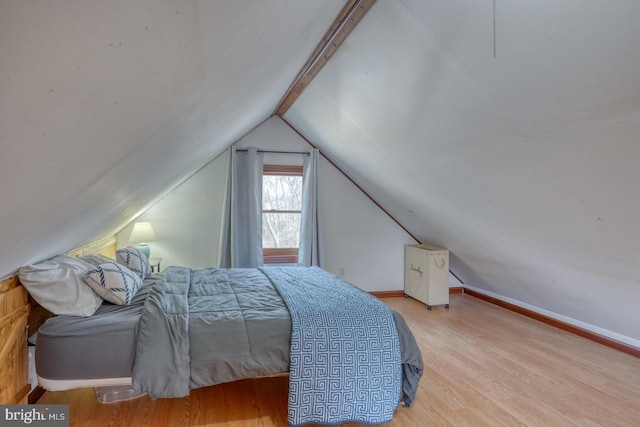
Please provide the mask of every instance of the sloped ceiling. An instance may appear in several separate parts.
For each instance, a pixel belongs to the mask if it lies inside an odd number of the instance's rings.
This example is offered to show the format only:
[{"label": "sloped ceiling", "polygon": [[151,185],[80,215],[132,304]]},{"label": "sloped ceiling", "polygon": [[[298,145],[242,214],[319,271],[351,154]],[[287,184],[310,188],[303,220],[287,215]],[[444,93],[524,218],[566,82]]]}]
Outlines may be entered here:
[{"label": "sloped ceiling", "polygon": [[152,202],[267,118],[345,2],[336,0],[268,0],[217,1],[173,0],[102,1],[94,0],[2,0],[0,8],[0,278],[22,265],[49,257],[116,232]]},{"label": "sloped ceiling", "polygon": [[640,1],[497,1],[493,1],[402,0],[378,1],[285,116],[286,120],[330,157],[421,241],[444,245],[452,251],[452,270],[469,285],[628,337],[640,344],[640,200],[638,196],[640,139]]},{"label": "sloped ceiling", "polygon": [[[379,0],[289,111],[284,118],[322,150],[419,239],[448,247],[452,254],[452,269],[466,284],[585,323],[639,342],[640,305],[640,201],[637,196],[640,150],[640,1],[561,0],[515,1]],[[26,263],[43,259],[115,232],[157,199],[268,117],[299,70],[345,2],[334,0],[243,0],[239,1],[155,0],[3,0],[0,9],[0,278]]]}]

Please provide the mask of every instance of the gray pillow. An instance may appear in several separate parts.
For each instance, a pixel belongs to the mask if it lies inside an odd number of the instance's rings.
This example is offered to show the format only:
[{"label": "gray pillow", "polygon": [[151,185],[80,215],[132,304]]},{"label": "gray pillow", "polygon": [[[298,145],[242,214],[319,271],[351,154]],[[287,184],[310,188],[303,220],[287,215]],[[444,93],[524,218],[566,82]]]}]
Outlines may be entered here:
[{"label": "gray pillow", "polygon": [[91,255],[85,255],[78,258],[84,261],[85,261],[95,267],[107,262],[114,261],[113,259],[101,254],[95,254]]},{"label": "gray pillow", "polygon": [[93,266],[77,258],[61,255],[39,263],[20,267],[18,274],[21,282],[36,301],[47,310],[57,315],[66,315],[87,317],[92,315],[99,308],[103,301],[101,297],[92,290],[84,281],[84,277]]},{"label": "gray pillow", "polygon": [[135,273],[126,267],[113,261],[110,261],[100,265],[88,272],[85,278],[86,283],[97,293],[106,300],[118,305],[129,305],[143,283],[141,278]]}]

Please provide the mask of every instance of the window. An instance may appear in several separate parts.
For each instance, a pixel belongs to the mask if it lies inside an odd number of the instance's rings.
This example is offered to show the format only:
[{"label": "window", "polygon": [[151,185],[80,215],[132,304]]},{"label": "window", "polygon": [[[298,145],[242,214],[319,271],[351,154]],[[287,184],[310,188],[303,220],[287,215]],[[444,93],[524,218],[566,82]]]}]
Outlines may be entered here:
[{"label": "window", "polygon": [[303,170],[302,166],[264,165],[263,171],[262,214],[263,264],[284,263],[297,263],[300,234],[302,198],[302,176]]}]

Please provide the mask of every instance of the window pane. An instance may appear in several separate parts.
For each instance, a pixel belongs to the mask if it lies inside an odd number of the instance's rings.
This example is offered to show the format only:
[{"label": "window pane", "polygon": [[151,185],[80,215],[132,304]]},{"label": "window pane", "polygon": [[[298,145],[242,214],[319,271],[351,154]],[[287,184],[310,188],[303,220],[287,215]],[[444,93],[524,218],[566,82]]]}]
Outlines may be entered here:
[{"label": "window pane", "polygon": [[301,210],[302,188],[302,177],[298,176],[285,176],[263,175],[263,183],[262,206],[263,210]]},{"label": "window pane", "polygon": [[262,226],[263,248],[299,248],[300,229],[301,213],[263,213],[262,218]]}]

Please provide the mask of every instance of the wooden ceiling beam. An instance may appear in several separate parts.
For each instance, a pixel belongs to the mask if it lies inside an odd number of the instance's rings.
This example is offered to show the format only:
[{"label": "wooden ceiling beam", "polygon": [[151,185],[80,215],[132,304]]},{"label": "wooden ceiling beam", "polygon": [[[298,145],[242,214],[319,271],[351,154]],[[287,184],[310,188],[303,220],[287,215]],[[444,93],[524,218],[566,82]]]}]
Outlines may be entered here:
[{"label": "wooden ceiling beam", "polygon": [[274,111],[271,115],[282,117],[313,79],[352,31],[371,8],[375,4],[376,0],[349,0],[347,2],[322,39],[287,90]]}]

